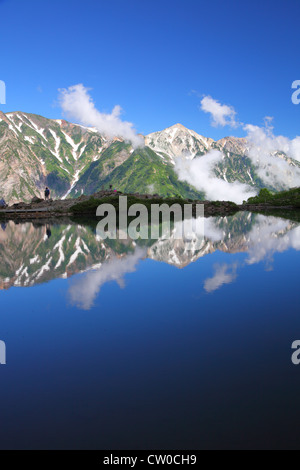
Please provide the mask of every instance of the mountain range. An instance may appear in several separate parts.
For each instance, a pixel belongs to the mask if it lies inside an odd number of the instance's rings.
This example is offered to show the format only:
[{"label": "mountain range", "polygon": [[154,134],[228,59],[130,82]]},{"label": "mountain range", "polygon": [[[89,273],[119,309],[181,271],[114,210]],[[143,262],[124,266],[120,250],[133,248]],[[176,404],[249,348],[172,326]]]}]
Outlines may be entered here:
[{"label": "mountain range", "polygon": [[[0,113],[0,197],[11,203],[22,201],[28,202],[35,196],[42,197],[46,185],[50,187],[53,198],[73,198],[83,194],[90,195],[111,185],[118,190],[129,193],[156,193],[161,195],[203,200],[206,196],[204,190],[197,189],[186,181],[179,179],[175,166],[176,159],[194,160],[200,158],[212,150],[219,150],[223,155],[222,161],[217,161],[213,168],[214,176],[229,183],[235,182],[244,183],[257,190],[267,186],[272,190],[285,189],[279,186],[269,186],[262,180],[253,161],[247,155],[247,142],[244,138],[227,137],[217,141],[200,135],[178,124],[159,132],[152,133],[144,137],[145,147],[134,149],[131,144],[119,138],[108,139],[94,128],[89,128],[61,120],[52,120],[37,115],[20,112]],[[279,154],[273,157],[287,160],[292,170],[300,166],[296,160],[288,159],[285,155]]]}]

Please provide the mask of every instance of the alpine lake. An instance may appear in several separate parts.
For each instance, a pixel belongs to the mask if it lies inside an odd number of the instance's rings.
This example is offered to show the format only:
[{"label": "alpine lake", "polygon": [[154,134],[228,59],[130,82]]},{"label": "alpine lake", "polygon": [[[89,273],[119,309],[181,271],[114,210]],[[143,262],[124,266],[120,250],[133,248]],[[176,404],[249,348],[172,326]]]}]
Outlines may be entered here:
[{"label": "alpine lake", "polygon": [[300,264],[300,222],[283,214],[279,216],[239,212],[233,216],[204,218],[204,232],[187,241],[173,237],[154,240],[103,240],[97,235],[94,220],[76,221],[67,219],[0,222],[0,339],[3,345],[0,360],[0,448],[5,449],[251,449],[300,449],[299,429],[300,409],[300,374],[292,344],[300,338],[299,284]]}]

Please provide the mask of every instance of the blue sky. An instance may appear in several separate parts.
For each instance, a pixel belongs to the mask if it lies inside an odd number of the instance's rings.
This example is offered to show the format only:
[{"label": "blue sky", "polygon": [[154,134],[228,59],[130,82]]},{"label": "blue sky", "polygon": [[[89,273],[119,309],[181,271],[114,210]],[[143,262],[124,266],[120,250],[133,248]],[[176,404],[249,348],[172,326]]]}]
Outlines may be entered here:
[{"label": "blue sky", "polygon": [[209,95],[223,103],[234,107],[241,122],[262,125],[264,116],[274,116],[275,133],[291,138],[299,135],[300,107],[291,104],[292,82],[300,78],[299,56],[300,44],[300,32],[299,28],[300,4],[298,0],[277,1],[261,0],[244,1],[158,0],[147,1],[133,0],[86,1],[70,0],[0,0],[1,36],[0,80],[4,80],[7,88],[6,105],[0,105],[0,110],[6,112],[19,110],[43,115],[52,118],[61,118],[62,110],[55,104],[59,89],[80,83],[92,89],[91,94],[99,110],[109,112],[117,104],[124,109],[124,119],[133,122],[138,131],[145,134],[165,128],[178,122],[204,135],[219,138],[230,134],[241,136],[246,133],[241,128],[213,128],[208,115],[199,110],[200,96]]}]

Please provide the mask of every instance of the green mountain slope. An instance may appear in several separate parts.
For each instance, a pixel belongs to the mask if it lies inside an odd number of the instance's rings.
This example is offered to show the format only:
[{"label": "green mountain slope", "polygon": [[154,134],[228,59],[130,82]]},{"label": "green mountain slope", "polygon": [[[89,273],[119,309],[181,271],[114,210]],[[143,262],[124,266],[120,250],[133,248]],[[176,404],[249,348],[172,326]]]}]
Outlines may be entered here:
[{"label": "green mountain slope", "polygon": [[56,121],[32,114],[19,112],[6,114],[0,113],[0,196],[5,198],[8,202],[29,201],[34,195],[41,196],[46,185],[51,187],[53,197],[64,197],[79,178],[80,174],[85,171],[92,162],[99,158],[103,149],[110,144],[98,133],[92,130],[60,120]]},{"label": "green mountain slope", "polygon": [[[116,189],[123,192],[132,193],[157,193],[163,196],[176,196],[194,199],[203,199],[204,195],[186,183],[179,181],[177,176],[171,164],[166,162],[152,150],[148,147],[134,151],[124,163],[113,169],[114,153],[118,153],[121,149],[125,147],[125,143],[118,143],[112,145],[103,155],[98,162],[94,162],[78,181],[72,194],[74,196],[79,192],[84,192],[87,194],[92,194],[111,185]],[[108,160],[111,162],[111,172],[105,176],[104,170]]]}]

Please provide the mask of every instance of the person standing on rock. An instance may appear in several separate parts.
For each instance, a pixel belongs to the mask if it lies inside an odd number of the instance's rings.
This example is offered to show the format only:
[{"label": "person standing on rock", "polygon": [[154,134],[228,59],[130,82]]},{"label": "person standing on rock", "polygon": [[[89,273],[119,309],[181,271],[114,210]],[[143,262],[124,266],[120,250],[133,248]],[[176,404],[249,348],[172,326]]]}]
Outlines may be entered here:
[{"label": "person standing on rock", "polygon": [[46,186],[45,193],[45,200],[49,200],[50,196],[50,189],[47,187]]}]

